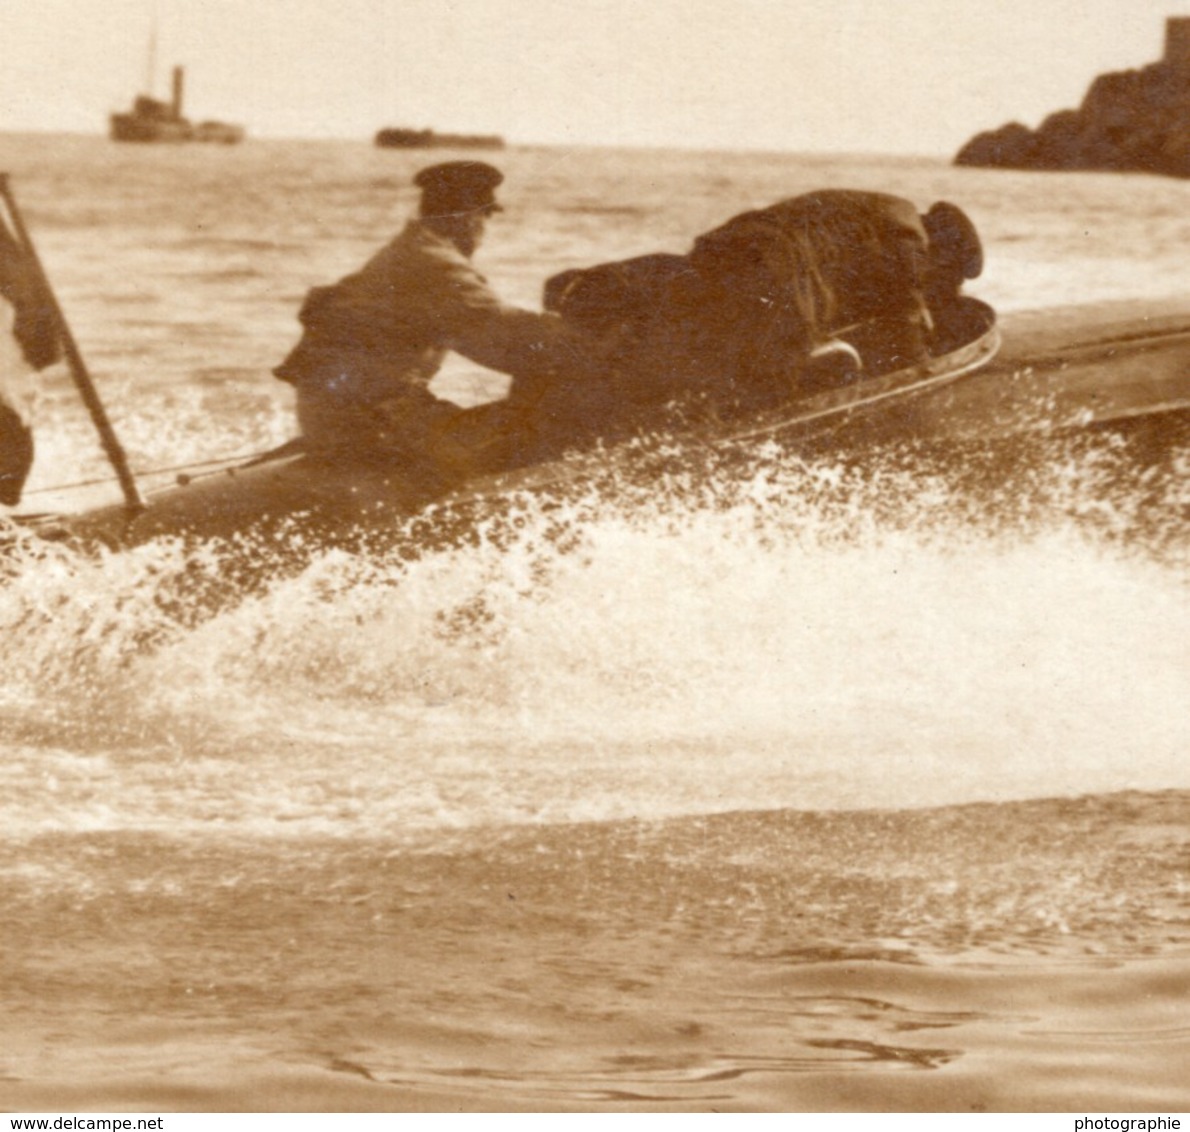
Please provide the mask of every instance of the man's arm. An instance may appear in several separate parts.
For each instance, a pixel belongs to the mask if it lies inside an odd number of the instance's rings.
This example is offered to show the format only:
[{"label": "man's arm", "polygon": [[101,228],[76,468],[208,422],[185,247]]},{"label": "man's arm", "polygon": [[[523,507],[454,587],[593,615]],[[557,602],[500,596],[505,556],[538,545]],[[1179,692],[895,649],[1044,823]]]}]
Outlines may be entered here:
[{"label": "man's arm", "polygon": [[564,376],[580,380],[601,370],[605,349],[597,338],[574,327],[552,312],[540,313],[514,306],[500,300],[484,279],[470,264],[452,264],[438,281],[437,294],[429,309],[442,345],[483,366],[512,376],[515,380],[534,385]]}]

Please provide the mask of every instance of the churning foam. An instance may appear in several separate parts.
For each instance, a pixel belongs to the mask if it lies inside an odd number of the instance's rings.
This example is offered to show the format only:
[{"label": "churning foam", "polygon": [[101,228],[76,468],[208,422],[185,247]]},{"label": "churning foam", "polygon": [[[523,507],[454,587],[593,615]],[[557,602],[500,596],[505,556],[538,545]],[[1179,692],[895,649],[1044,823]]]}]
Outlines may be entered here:
[{"label": "churning foam", "polygon": [[[1163,505],[1143,516],[1160,534],[1150,543],[1129,495],[1106,498],[1099,461],[1050,462],[1027,481],[994,487],[982,498],[924,466],[791,463],[760,450],[710,468],[687,466],[590,491],[559,500],[532,498],[476,527],[472,542],[412,558],[323,553],[305,569],[207,618],[179,617],[165,585],[193,565],[177,546],[158,546],[91,564],[59,558],[15,578],[2,595],[14,739],[108,757],[108,752],[168,751],[195,794],[177,805],[248,817],[269,797],[298,825],[395,824],[636,816],[754,807],[895,806],[1184,785],[1190,624],[1184,545],[1168,534],[1185,505],[1172,478]],[[238,787],[219,784],[230,761]]]}]

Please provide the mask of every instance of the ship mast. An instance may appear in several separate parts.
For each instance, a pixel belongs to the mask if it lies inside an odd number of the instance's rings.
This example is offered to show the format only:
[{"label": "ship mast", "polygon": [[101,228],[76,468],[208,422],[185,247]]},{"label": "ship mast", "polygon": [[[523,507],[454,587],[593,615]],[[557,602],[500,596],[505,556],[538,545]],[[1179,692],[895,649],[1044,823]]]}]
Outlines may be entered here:
[{"label": "ship mast", "polygon": [[159,0],[154,0],[151,11],[150,27],[146,62],[145,93],[151,97],[155,97],[156,93],[157,60],[158,46],[158,36],[160,12]]}]

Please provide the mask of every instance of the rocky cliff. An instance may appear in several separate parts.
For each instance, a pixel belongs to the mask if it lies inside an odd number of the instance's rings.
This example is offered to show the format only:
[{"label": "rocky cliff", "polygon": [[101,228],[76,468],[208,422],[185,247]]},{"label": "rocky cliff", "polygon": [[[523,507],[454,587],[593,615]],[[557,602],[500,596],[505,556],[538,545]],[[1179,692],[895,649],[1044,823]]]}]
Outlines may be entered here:
[{"label": "rocky cliff", "polygon": [[1136,171],[1190,178],[1190,69],[1169,59],[1140,69],[1104,74],[1094,80],[1078,110],[1061,110],[1047,117],[1035,131],[1015,122],[978,134],[963,146],[954,160],[959,165],[1026,169]]}]

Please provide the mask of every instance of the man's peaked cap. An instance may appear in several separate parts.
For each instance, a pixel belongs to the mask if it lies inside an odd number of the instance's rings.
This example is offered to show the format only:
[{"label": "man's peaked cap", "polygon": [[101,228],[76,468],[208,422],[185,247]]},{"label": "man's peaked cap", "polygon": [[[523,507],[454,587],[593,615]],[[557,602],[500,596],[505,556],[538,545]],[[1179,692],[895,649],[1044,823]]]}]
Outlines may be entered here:
[{"label": "man's peaked cap", "polygon": [[449,161],[428,167],[415,174],[414,184],[422,190],[422,215],[443,215],[477,210],[498,208],[493,190],[504,181],[501,171],[483,161]]}]

